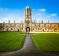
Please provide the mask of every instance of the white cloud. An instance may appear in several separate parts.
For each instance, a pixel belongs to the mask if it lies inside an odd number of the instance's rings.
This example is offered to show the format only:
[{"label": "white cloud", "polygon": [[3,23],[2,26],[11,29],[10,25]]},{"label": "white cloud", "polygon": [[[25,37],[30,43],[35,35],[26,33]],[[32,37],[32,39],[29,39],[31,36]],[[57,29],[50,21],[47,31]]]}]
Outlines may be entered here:
[{"label": "white cloud", "polygon": [[11,21],[15,19],[11,18],[3,18],[6,20],[11,20]]},{"label": "white cloud", "polygon": [[48,19],[50,16],[51,15],[47,15]]},{"label": "white cloud", "polygon": [[[22,11],[17,12],[19,11],[14,12],[16,11],[14,10],[11,11],[10,9],[6,8],[0,8],[0,11],[4,12],[2,14],[0,13],[1,14],[0,19],[1,17],[0,22],[8,22],[9,19],[11,22],[14,22],[14,19],[16,23],[20,23],[22,19],[23,21],[24,19],[24,14],[23,16],[24,12],[23,14]],[[32,19],[34,20],[35,18],[37,21],[41,20],[39,21],[43,20],[48,21],[48,20],[50,21],[54,21],[56,18],[57,16],[58,18],[57,13],[47,14],[46,9],[42,8],[43,9],[33,9],[32,13],[33,11],[32,17],[33,15]],[[6,14],[7,9],[8,11]],[[3,19],[2,20],[2,18],[3,18]]]},{"label": "white cloud", "polygon": [[24,20],[23,18],[20,18],[16,21],[19,22],[20,22]]},{"label": "white cloud", "polygon": [[50,14],[50,16],[57,16],[57,13],[53,13],[55,14]]},{"label": "white cloud", "polygon": [[[36,20],[38,20],[38,21],[40,20],[40,21],[42,20],[46,22],[49,20],[50,22],[58,22],[59,21],[59,17],[58,17],[57,13],[50,13],[49,14],[46,12],[46,9],[39,9],[39,12],[38,9],[36,11],[38,12],[35,15],[36,16]],[[42,12],[44,12],[42,13]],[[34,13],[33,14],[34,14]],[[34,17],[34,16],[33,16]],[[34,19],[35,19],[35,18]],[[57,19],[57,20],[56,20]]]},{"label": "white cloud", "polygon": [[1,18],[3,22],[8,22],[10,19],[10,22],[14,22],[15,18]]},{"label": "white cloud", "polygon": [[41,16],[40,12],[39,14],[36,15]]},{"label": "white cloud", "polygon": [[57,17],[57,13],[52,13],[54,14],[47,15],[47,17],[55,17],[53,16]]},{"label": "white cloud", "polygon": [[6,20],[10,20],[8,18],[4,18]]},{"label": "white cloud", "polygon": [[47,10],[43,8],[42,9],[38,9],[39,11],[44,12]]}]

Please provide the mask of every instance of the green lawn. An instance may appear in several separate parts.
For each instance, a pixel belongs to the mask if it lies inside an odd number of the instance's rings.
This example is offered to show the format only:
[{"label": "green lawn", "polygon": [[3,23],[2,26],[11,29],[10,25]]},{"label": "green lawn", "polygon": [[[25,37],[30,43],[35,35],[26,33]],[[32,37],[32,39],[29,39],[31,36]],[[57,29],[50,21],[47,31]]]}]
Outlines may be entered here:
[{"label": "green lawn", "polygon": [[[23,45],[25,39],[25,35],[24,34],[26,33],[20,32],[0,32],[0,49],[1,53],[3,51],[14,51],[20,49]],[[21,35],[22,34],[24,35]]]},{"label": "green lawn", "polygon": [[31,37],[32,35],[32,40],[33,40],[37,49],[41,51],[59,51],[59,34],[57,33],[39,33],[37,34],[32,34]]}]

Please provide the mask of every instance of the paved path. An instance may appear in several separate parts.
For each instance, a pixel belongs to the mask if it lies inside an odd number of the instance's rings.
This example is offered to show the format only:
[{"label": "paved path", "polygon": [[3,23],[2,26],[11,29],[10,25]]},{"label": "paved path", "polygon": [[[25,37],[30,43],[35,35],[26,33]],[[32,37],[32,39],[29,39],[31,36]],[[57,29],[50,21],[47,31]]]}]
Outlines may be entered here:
[{"label": "paved path", "polygon": [[47,52],[40,52],[37,50],[36,49],[32,40],[29,33],[28,35],[27,33],[25,41],[23,48],[17,51],[7,53],[3,54],[0,55],[1,56],[59,56],[59,55],[55,54],[54,55],[54,51],[53,53]]}]

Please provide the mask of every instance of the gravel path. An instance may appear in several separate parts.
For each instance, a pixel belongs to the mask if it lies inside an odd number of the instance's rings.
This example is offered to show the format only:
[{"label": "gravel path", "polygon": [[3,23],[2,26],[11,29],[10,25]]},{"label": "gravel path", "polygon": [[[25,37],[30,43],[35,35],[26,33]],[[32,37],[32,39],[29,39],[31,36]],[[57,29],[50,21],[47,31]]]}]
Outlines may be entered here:
[{"label": "gravel path", "polygon": [[51,53],[53,52],[40,52],[37,50],[36,49],[34,44],[31,38],[30,34],[26,34],[26,38],[24,43],[23,48],[17,51],[7,53],[3,54],[0,55],[1,56],[59,56],[59,54],[55,54],[58,52],[53,53],[55,52]]}]

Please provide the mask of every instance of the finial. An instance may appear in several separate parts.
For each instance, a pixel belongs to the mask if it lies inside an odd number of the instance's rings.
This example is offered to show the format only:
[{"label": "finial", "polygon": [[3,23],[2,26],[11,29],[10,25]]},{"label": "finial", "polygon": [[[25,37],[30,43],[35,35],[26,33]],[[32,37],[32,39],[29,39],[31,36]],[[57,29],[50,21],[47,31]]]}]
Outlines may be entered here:
[{"label": "finial", "polygon": [[14,23],[15,25],[15,21],[14,19]]},{"label": "finial", "polygon": [[9,23],[10,25],[10,21],[9,19]]},{"label": "finial", "polygon": [[49,24],[49,19],[48,22]]},{"label": "finial", "polygon": [[43,23],[43,20],[40,22]]}]

